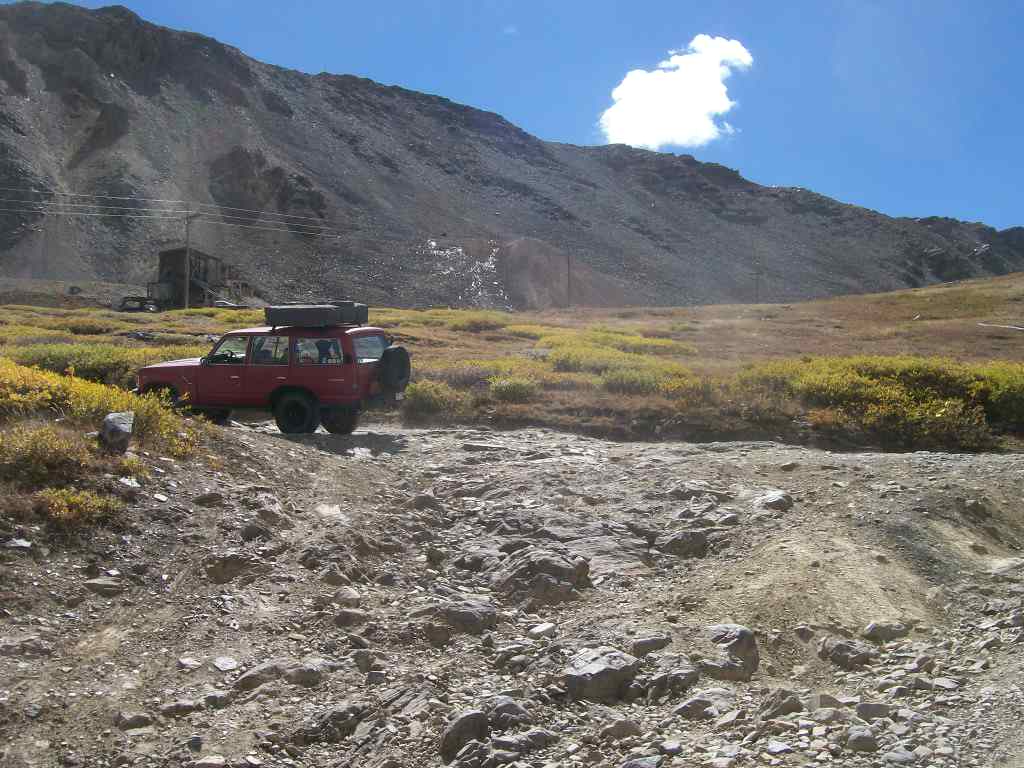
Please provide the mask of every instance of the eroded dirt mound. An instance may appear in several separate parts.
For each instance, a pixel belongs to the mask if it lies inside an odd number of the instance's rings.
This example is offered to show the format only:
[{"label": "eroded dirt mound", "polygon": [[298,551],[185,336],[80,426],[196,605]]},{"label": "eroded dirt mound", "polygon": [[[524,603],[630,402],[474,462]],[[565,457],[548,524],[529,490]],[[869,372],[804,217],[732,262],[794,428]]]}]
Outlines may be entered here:
[{"label": "eroded dirt mound", "polygon": [[615,443],[539,430],[370,428],[345,439],[323,434],[290,440],[259,424],[229,428],[210,448],[215,464],[141,456],[152,469],[120,527],[64,539],[2,521],[3,586],[0,595],[0,761],[6,766],[455,766],[459,767],[584,765],[639,768],[676,765],[1019,765],[1024,577],[1019,493],[1024,459],[1017,455],[838,454],[766,443]]}]

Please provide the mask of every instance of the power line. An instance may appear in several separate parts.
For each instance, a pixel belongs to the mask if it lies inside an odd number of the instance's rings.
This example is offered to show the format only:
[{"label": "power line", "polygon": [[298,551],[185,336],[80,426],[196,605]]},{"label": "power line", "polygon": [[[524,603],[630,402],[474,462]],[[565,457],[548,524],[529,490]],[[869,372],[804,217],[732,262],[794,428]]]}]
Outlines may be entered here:
[{"label": "power line", "polygon": [[0,191],[15,192],[20,192],[26,194],[45,194],[75,197],[81,197],[99,199],[122,200],[136,200],[148,202],[158,202],[188,204],[188,201],[181,200],[150,198],[135,196],[114,196],[80,193],[62,192],[54,190],[29,188],[0,187]]},{"label": "power line", "polygon": [[[342,231],[331,228],[318,225],[300,224],[290,222],[266,220],[262,221],[257,218],[236,216],[231,216],[223,214],[219,214],[221,219],[228,219],[241,222],[251,222],[250,225],[261,224],[267,224],[279,226],[287,226],[289,229],[302,228],[297,231],[304,231],[309,230],[321,233],[332,234],[344,234]],[[216,215],[199,212],[195,215],[206,217],[211,217]],[[225,222],[227,225],[231,222]]]},{"label": "power line", "polygon": [[[221,226],[265,230],[275,232],[280,232],[293,234],[316,235],[321,233],[310,231],[298,231],[288,228],[276,228],[253,225],[235,224],[202,218],[195,220],[201,222]],[[339,238],[343,235],[333,233],[328,233],[328,237],[334,237]]]},{"label": "power line", "polygon": [[289,218],[295,218],[316,221],[324,220],[318,217],[303,216],[262,211],[224,206],[217,204],[196,203],[199,207],[215,207],[224,210],[229,210],[252,213]]},{"label": "power line", "polygon": [[21,213],[29,213],[38,214],[44,217],[49,216],[84,216],[97,217],[130,218],[180,220],[180,216],[165,216],[101,213],[94,213],[70,211],[57,211],[45,209],[33,208],[28,209],[18,208],[0,208],[0,212]]},{"label": "power line", "polygon": [[[151,198],[136,196],[117,196],[64,192],[48,189],[25,188],[9,187],[0,186],[0,191],[15,192],[31,195],[48,195],[109,200],[132,201],[175,204],[188,206],[194,205],[198,208],[213,208],[232,211],[258,214],[262,216],[315,221],[323,221],[321,217],[305,216],[269,211],[265,211],[205,203],[194,203],[186,200]],[[50,201],[20,200],[10,200],[13,202],[38,203],[45,203]],[[66,203],[70,205],[90,205],[87,203]],[[94,203],[95,207],[105,207]]]}]

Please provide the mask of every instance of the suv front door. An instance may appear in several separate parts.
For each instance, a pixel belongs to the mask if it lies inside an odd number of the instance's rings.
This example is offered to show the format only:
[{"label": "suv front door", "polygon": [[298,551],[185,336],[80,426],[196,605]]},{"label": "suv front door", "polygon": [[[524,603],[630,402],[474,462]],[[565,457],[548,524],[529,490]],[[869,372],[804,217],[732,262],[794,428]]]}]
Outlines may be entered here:
[{"label": "suv front door", "polygon": [[225,336],[204,360],[199,369],[198,378],[198,405],[235,405],[243,390],[246,370],[246,359],[249,337],[244,335],[235,336]]}]

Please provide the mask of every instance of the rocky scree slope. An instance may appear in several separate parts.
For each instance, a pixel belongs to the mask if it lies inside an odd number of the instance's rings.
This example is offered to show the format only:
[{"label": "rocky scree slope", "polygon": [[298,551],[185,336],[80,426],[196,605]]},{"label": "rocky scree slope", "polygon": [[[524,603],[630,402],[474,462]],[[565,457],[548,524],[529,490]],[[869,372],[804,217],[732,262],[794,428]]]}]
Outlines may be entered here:
[{"label": "rocky scree slope", "polygon": [[[309,75],[261,63],[213,39],[151,25],[120,6],[91,10],[60,4],[18,3],[0,7],[0,187],[36,187],[96,195],[172,199],[305,216],[345,232],[339,240],[196,223],[196,245],[238,263],[273,297],[298,297],[312,289],[401,305],[441,302],[487,305],[543,305],[565,302],[565,261],[575,259],[575,302],[679,304],[753,300],[758,281],[761,300],[786,301],[839,293],[883,290],[1024,269],[1024,229],[1002,230],[945,219],[894,219],[797,188],[764,188],[721,166],[621,146],[581,147],[541,141],[496,115],[432,96],[345,75]],[[184,226],[177,220],[42,216],[7,211],[0,219],[0,269],[6,276],[72,279],[98,278],[141,283],[151,279],[158,249],[182,243]],[[3,207],[20,207],[25,197],[7,191]]]},{"label": "rocky scree slope", "polygon": [[666,768],[673,766],[1019,766],[1024,586],[1019,490],[1024,461],[1017,455],[838,454],[766,443],[614,443],[536,429],[505,432],[471,429],[396,430],[380,426],[344,439],[326,435],[286,439],[266,424],[226,429],[211,447],[215,464],[140,455],[151,477],[125,492],[130,500],[123,527],[63,539],[1,519],[0,762],[13,768],[44,766],[258,766],[399,768],[403,766]]}]

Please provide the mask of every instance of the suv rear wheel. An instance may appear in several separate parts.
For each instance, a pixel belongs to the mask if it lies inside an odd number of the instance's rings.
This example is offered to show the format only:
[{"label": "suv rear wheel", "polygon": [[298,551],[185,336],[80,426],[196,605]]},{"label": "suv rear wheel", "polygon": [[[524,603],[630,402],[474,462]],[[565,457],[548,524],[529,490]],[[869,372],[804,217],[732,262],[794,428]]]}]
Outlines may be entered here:
[{"label": "suv rear wheel", "polygon": [[340,408],[331,410],[323,414],[322,423],[326,430],[333,434],[347,435],[352,433],[355,429],[358,423],[358,412],[353,409],[348,409]]},{"label": "suv rear wheel", "polygon": [[275,421],[280,431],[286,434],[298,434],[315,432],[320,423],[319,411],[312,398],[307,394],[300,392],[286,392],[279,397],[274,408]]}]

